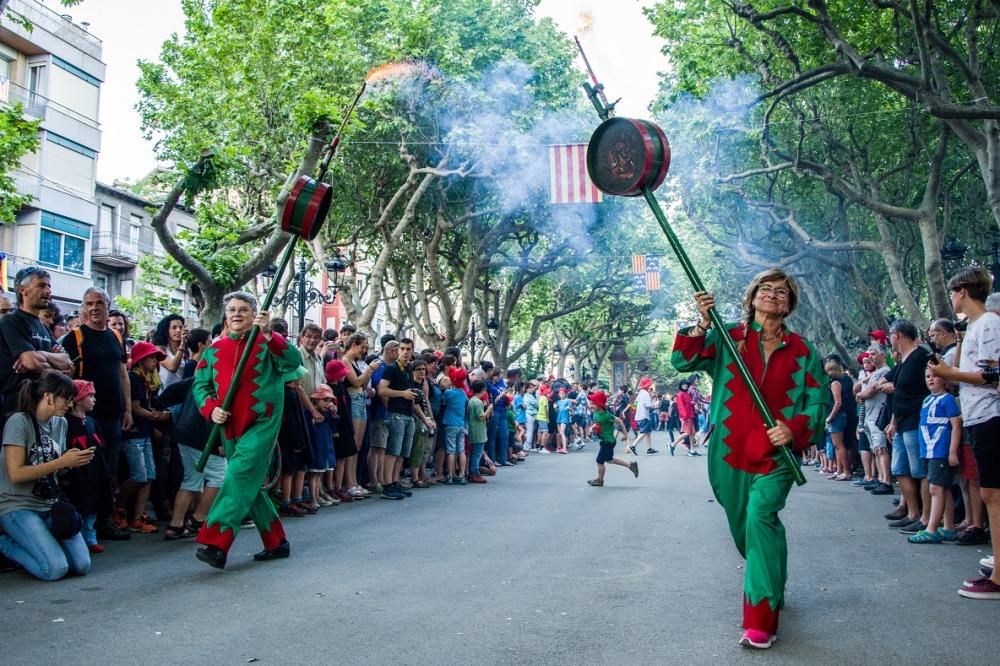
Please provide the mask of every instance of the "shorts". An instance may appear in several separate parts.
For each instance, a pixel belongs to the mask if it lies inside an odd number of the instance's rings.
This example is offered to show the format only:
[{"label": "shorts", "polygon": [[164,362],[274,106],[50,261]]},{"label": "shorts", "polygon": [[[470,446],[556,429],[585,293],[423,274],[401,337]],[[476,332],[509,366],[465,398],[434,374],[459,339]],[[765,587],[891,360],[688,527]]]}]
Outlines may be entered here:
[{"label": "shorts", "polygon": [[209,455],[204,472],[197,472],[196,466],[201,454],[200,450],[181,444],[178,447],[184,472],[180,489],[189,492],[201,492],[205,487],[214,488],[220,488],[227,468],[227,459],[217,455]]},{"label": "shorts", "polygon": [[370,432],[370,448],[381,449],[386,449],[388,440],[388,431],[385,419],[372,419],[369,424]]},{"label": "shorts", "polygon": [[846,427],[847,421],[847,415],[843,412],[838,412],[831,421],[826,424],[826,431],[829,433],[843,433]]},{"label": "shorts", "polygon": [[1000,488],[1000,417],[994,417],[985,422],[969,426],[969,430],[972,440],[972,447],[979,473],[979,483],[982,488]]},{"label": "shorts", "polygon": [[364,393],[359,393],[357,394],[349,394],[351,419],[355,421],[362,421],[367,420],[367,416],[366,403]]},{"label": "shorts", "polygon": [[973,450],[971,445],[963,441],[959,448],[959,465],[961,473],[961,478],[967,481],[978,481],[979,477],[978,468]]},{"label": "shorts", "polygon": [[597,464],[603,464],[610,461],[614,458],[614,453],[615,443],[608,443],[601,440],[596,460]]},{"label": "shorts", "polygon": [[639,433],[643,434],[652,433],[652,420],[649,418],[638,420],[638,429]]},{"label": "shorts", "polygon": [[291,475],[295,473],[306,471],[306,455],[304,451],[293,449],[287,446],[278,446],[281,459],[281,469],[282,475]]},{"label": "shorts", "polygon": [[405,458],[409,457],[412,446],[412,442],[415,431],[415,423],[412,416],[404,414],[389,412],[385,422],[388,433],[386,451],[387,455]]},{"label": "shorts", "polygon": [[335,468],[335,461],[332,438],[324,438],[325,442],[318,436],[311,437],[312,453],[312,459],[311,463],[308,467],[307,471],[313,473],[322,473]]},{"label": "shorts", "polygon": [[894,476],[908,476],[915,479],[922,479],[926,477],[926,459],[921,458],[919,454],[919,439],[917,430],[902,432],[897,432],[893,438],[892,447],[891,471]]},{"label": "shorts", "polygon": [[858,452],[871,452],[871,448],[869,439],[866,431],[862,429],[858,438]]},{"label": "shorts", "polygon": [[955,482],[957,476],[958,468],[949,466],[947,458],[932,458],[927,460],[928,482],[933,485],[950,488]]},{"label": "shorts", "polygon": [[446,453],[450,455],[457,455],[464,452],[464,428],[457,426],[447,426],[444,430],[444,441]]},{"label": "shorts", "polygon": [[582,427],[586,427],[587,423],[587,416],[583,415],[577,415],[573,417],[573,423],[577,426]]},{"label": "shorts", "polygon": [[881,449],[888,449],[888,443],[887,438],[884,432],[876,426],[874,422],[869,421],[865,423],[865,429],[868,435],[872,451],[876,452]]},{"label": "shorts", "polygon": [[549,431],[548,422],[546,421],[537,421],[536,424],[538,432],[543,432],[547,433]]},{"label": "shorts", "polygon": [[129,472],[129,480],[138,483],[145,483],[156,479],[156,471],[151,441],[149,437],[125,440],[125,449]]},{"label": "shorts", "polygon": [[692,435],[696,432],[696,423],[694,418],[682,418],[681,421],[681,434],[685,434]]}]

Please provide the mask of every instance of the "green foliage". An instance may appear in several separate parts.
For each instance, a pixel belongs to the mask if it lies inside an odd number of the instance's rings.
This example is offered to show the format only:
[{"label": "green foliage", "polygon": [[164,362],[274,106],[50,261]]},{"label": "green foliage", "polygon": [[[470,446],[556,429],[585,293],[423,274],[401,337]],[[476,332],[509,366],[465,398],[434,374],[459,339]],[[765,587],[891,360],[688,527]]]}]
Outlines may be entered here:
[{"label": "green foliage", "polygon": [[39,133],[40,121],[24,118],[22,105],[18,104],[0,107],[0,224],[14,223],[16,211],[31,201],[31,195],[18,195],[14,180],[9,173],[17,166],[24,155],[37,150],[39,143]]},{"label": "green foliage", "polygon": [[139,259],[138,270],[142,277],[138,285],[138,289],[132,297],[117,296],[115,300],[116,307],[128,315],[130,323],[130,332],[135,339],[141,339],[145,332],[154,328],[159,320],[172,309],[167,283],[164,279],[160,260],[152,255],[144,255]]},{"label": "green foliage", "polygon": [[[196,211],[195,218],[197,225],[194,230],[182,229],[177,234],[178,241],[184,245],[186,251],[207,269],[217,283],[226,289],[241,286],[236,284],[237,274],[242,266],[249,261],[252,255],[248,246],[236,244],[240,233],[246,230],[248,226],[225,201],[219,200],[203,201]],[[168,269],[179,282],[186,284],[192,280],[192,276],[175,261],[171,259],[168,263]]]}]

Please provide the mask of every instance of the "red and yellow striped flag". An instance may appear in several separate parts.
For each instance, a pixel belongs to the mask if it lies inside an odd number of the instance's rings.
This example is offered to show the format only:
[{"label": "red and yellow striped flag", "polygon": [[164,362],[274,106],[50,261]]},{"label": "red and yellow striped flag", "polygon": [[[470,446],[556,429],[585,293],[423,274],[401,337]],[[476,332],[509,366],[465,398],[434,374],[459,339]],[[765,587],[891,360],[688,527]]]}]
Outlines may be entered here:
[{"label": "red and yellow striped flag", "polygon": [[550,203],[555,204],[598,203],[603,201],[602,194],[590,179],[586,166],[587,144],[574,144],[570,145],[549,145],[550,171]]}]

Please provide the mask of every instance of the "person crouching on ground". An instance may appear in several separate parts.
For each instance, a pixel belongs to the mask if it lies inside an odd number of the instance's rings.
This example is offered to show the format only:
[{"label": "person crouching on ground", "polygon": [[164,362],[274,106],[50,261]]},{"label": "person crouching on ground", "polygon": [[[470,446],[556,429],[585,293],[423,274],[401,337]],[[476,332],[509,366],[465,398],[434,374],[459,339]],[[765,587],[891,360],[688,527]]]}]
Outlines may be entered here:
[{"label": "person crouching on ground", "polygon": [[638,474],[638,464],[634,461],[630,462],[614,457],[614,450],[616,443],[616,427],[621,429],[625,436],[626,446],[628,442],[628,431],[623,421],[612,414],[607,410],[607,395],[601,391],[589,394],[588,398],[593,406],[593,416],[595,423],[595,428],[599,437],[599,450],[596,458],[598,475],[596,479],[589,480],[588,484],[595,487],[603,487],[606,468],[604,463],[610,463],[628,468],[637,478]]}]

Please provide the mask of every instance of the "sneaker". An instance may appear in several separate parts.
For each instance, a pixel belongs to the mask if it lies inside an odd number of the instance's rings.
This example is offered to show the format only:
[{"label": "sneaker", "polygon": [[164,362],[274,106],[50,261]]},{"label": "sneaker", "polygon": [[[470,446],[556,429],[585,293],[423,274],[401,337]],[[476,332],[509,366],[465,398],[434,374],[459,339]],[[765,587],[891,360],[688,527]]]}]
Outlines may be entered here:
[{"label": "sneaker", "polygon": [[319,505],[315,503],[299,502],[296,506],[302,510],[306,512],[307,515],[313,515],[317,514],[319,509]]},{"label": "sneaker", "polygon": [[404,495],[395,491],[392,485],[384,486],[380,496],[382,499],[393,500],[400,500],[404,499]]},{"label": "sneaker", "polygon": [[350,488],[347,492],[350,496],[356,500],[361,500],[371,495],[356,485],[355,487]]},{"label": "sneaker", "polygon": [[297,505],[298,504],[288,503],[283,503],[279,508],[278,512],[280,516],[291,517],[303,517],[308,514]]},{"label": "sneaker", "polygon": [[369,484],[368,488],[369,488],[371,492],[375,494],[379,494],[383,492],[383,488],[382,484],[378,483]]},{"label": "sneaker", "polygon": [[968,586],[963,585],[958,591],[959,595],[967,598],[991,600],[1000,600],[1000,586],[987,578],[974,581]]},{"label": "sneaker", "polygon": [[92,544],[88,544],[88,551],[92,554],[98,554],[104,552],[104,547],[97,543]]},{"label": "sneaker", "polygon": [[637,455],[636,451],[634,447],[630,445],[626,447],[626,453],[628,453],[632,455]]},{"label": "sneaker", "polygon": [[411,490],[404,486],[400,483],[396,483],[391,486],[396,493],[404,496],[405,497],[412,497],[413,493]]},{"label": "sneaker", "polygon": [[676,445],[672,443],[669,446],[670,455],[674,457],[675,453]]},{"label": "sneaker", "polygon": [[891,529],[899,529],[908,526],[912,523],[917,521],[904,515],[902,518],[893,521],[887,524],[887,527]]},{"label": "sneaker", "polygon": [[102,526],[97,529],[97,536],[103,540],[124,541],[131,539],[131,534],[127,528],[119,528],[113,523],[112,519],[107,519]]},{"label": "sneaker", "polygon": [[918,520],[911,522],[910,524],[899,529],[899,533],[906,535],[915,535],[921,532],[926,531],[927,525]]},{"label": "sneaker", "polygon": [[255,529],[256,525],[253,520],[247,517],[240,522],[241,529]]},{"label": "sneaker", "polygon": [[636,478],[638,477],[639,470],[637,462],[634,461],[630,463],[629,468]]},{"label": "sneaker", "polygon": [[980,566],[990,568],[994,568],[994,564],[995,560],[994,556],[983,557],[979,562]]},{"label": "sneaker", "polygon": [[891,485],[879,482],[876,486],[871,489],[870,491],[872,495],[890,495],[894,493],[894,491]]},{"label": "sneaker", "polygon": [[466,485],[468,482],[465,476],[458,476],[453,479],[453,485]]},{"label": "sneaker", "polygon": [[899,520],[907,517],[907,513],[905,509],[898,509],[891,512],[884,514],[884,518],[888,520]]},{"label": "sneaker", "polygon": [[469,477],[469,482],[475,484],[485,484],[489,482],[486,479],[479,475]]},{"label": "sneaker", "polygon": [[875,482],[871,479],[866,479],[862,478],[851,482],[851,485],[855,487],[863,487],[871,485]]},{"label": "sneaker", "polygon": [[956,543],[960,545],[983,545],[989,543],[989,537],[983,529],[974,526],[969,528],[959,536],[956,538]]},{"label": "sneaker", "polygon": [[142,521],[142,518],[137,518],[127,527],[131,532],[138,533],[146,533],[144,534],[156,533],[159,529],[154,525],[150,525]]},{"label": "sneaker", "polygon": [[976,585],[985,581],[989,580],[989,576],[980,575],[979,577],[971,579],[967,579],[962,582],[963,587],[972,587]]},{"label": "sneaker", "polygon": [[774,637],[767,632],[753,629],[746,629],[739,642],[740,646],[758,649],[767,649],[771,647],[774,641]]},{"label": "sneaker", "polygon": [[655,454],[659,452],[658,451],[652,448],[648,448],[646,451],[646,454],[649,455]]},{"label": "sneaker", "polygon": [[363,496],[368,497],[372,496],[372,492],[362,487],[358,486],[356,486],[357,489]]},{"label": "sneaker", "polygon": [[347,492],[338,489],[334,491],[334,497],[344,503],[348,503],[352,502],[354,498]]},{"label": "sneaker", "polygon": [[956,530],[949,530],[942,527],[937,530],[937,534],[941,539],[942,541],[949,542],[954,542],[957,538],[958,535]]},{"label": "sneaker", "polygon": [[593,487],[601,487],[604,485],[602,480],[598,479],[592,479],[587,481],[588,485],[592,486]]},{"label": "sneaker", "polygon": [[328,507],[333,505],[333,502],[328,499],[322,495],[318,495],[316,502],[322,507]]}]

